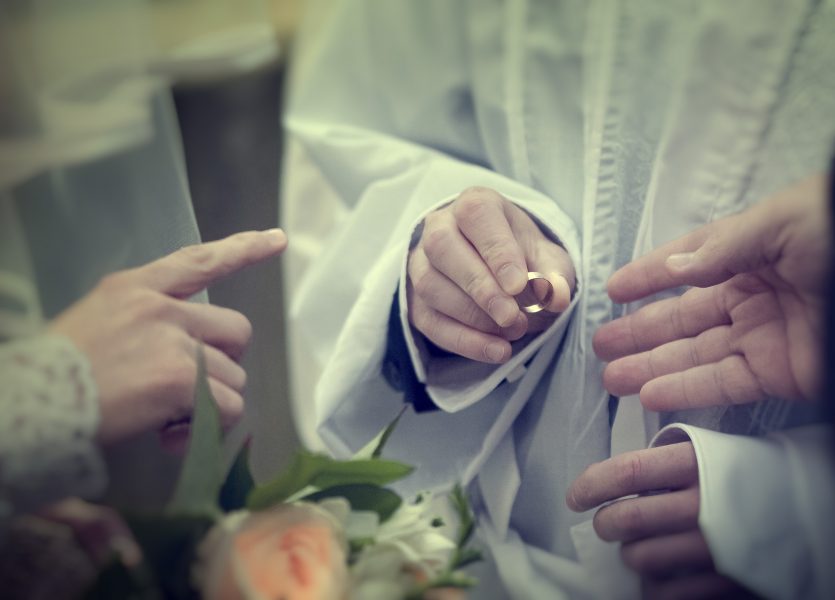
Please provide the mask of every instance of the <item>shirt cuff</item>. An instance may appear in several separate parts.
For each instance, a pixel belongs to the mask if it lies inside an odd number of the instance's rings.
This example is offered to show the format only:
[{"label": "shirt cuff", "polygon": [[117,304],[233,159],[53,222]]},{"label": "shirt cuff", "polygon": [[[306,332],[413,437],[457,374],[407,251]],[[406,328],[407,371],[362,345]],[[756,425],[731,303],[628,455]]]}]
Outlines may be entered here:
[{"label": "shirt cuff", "polygon": [[824,426],[804,427],[757,438],[724,434],[682,424],[673,424],[662,429],[651,442],[652,447],[690,440],[693,445],[699,468],[700,496],[699,524],[709,546],[717,571],[731,577],[755,592],[769,598],[833,598],[834,585],[831,567],[822,565],[832,556],[835,535],[832,512],[835,501],[830,431]]}]

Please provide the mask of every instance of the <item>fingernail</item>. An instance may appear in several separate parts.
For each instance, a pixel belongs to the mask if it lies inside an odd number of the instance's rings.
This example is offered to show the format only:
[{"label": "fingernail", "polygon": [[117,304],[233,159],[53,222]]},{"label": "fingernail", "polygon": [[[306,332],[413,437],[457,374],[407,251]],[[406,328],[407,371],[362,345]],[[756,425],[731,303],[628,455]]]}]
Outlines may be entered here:
[{"label": "fingernail", "polygon": [[497,276],[499,282],[504,291],[510,294],[519,294],[523,289],[527,282],[527,276],[525,272],[515,264],[508,264],[499,269]]},{"label": "fingernail", "polygon": [[496,297],[491,300],[488,305],[488,312],[495,322],[501,327],[509,326],[514,322],[519,311],[518,305],[514,301],[504,297]]},{"label": "fingernail", "polygon": [[489,360],[495,363],[499,363],[503,361],[505,355],[505,351],[503,346],[499,344],[488,344],[485,349],[485,354]]},{"label": "fingernail", "polygon": [[674,254],[669,256],[666,260],[667,266],[674,270],[681,270],[687,268],[693,261],[695,254],[693,253],[682,253],[680,254]]}]

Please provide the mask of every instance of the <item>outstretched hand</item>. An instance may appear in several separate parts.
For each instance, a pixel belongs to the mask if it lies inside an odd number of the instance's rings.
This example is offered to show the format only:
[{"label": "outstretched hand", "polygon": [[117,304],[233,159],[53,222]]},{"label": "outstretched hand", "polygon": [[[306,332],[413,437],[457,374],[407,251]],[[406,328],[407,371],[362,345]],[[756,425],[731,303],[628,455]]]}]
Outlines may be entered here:
[{"label": "outstretched hand", "polygon": [[278,254],[286,247],[287,239],[281,230],[240,233],[219,241],[186,247],[154,262],[107,276],[87,295],[58,316],[50,325],[49,331],[69,337],[89,359],[98,390],[101,414],[98,437],[103,444],[118,441],[147,430],[164,430],[163,444],[177,450],[184,442],[184,427],[166,427],[176,423],[187,423],[192,410],[198,344],[204,343],[208,380],[225,428],[234,424],[244,411],[242,394],[247,375],[238,362],[251,338],[251,325],[244,315],[230,309],[186,300],[220,278]]},{"label": "outstretched hand", "polygon": [[[527,213],[493,190],[485,188],[469,188],[448,205],[426,216],[420,238],[409,254],[407,291],[410,323],[420,332],[440,348],[471,359],[488,363],[504,363],[512,356],[510,342],[528,333],[544,330],[569,304],[575,276],[572,262],[564,248],[545,235]],[[514,298],[526,289],[528,271],[537,271],[544,274],[555,291],[545,311],[532,315],[523,314]]]},{"label": "outstretched hand", "polygon": [[640,394],[641,403],[648,409],[663,411],[752,402],[771,396],[797,400],[814,400],[819,387],[823,308],[831,238],[824,176],[804,181],[739,214],[712,223],[655,250],[617,271],[609,280],[609,294],[615,302],[637,301],[661,290],[684,285],[698,286],[675,298],[658,301],[601,327],[594,337],[594,349],[602,359],[611,361],[604,374],[604,385],[614,395]]}]

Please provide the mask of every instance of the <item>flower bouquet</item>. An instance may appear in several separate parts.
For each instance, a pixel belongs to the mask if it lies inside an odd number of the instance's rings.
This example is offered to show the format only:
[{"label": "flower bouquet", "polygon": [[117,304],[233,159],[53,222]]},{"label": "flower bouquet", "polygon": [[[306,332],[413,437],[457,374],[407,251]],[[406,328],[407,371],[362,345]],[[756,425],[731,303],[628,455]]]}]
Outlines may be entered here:
[{"label": "flower bouquet", "polygon": [[[444,535],[445,523],[433,513],[430,493],[406,501],[386,486],[411,474],[412,466],[382,458],[382,450],[402,413],[351,460],[338,460],[319,454],[299,450],[287,469],[272,481],[251,488],[245,498],[222,511],[219,502],[224,476],[221,470],[221,432],[217,410],[208,388],[201,354],[190,444],[173,498],[162,515],[124,515],[142,549],[143,562],[130,568],[117,560],[100,573],[87,598],[260,599],[408,599],[461,597],[474,581],[459,570],[481,556],[468,546],[475,524],[462,490],[456,487],[449,496],[458,529],[451,537]],[[247,472],[237,471],[238,480],[250,480]]]}]

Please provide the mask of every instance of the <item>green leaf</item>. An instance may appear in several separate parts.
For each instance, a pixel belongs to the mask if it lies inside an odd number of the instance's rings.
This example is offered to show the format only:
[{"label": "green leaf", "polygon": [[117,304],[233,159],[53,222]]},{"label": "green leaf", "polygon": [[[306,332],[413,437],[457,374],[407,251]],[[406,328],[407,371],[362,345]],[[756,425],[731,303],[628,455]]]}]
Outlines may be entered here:
[{"label": "green leaf", "polygon": [[350,504],[353,511],[373,511],[378,514],[381,522],[385,521],[399,508],[402,503],[400,496],[388,489],[373,484],[349,484],[335,486],[310,494],[302,499],[309,501],[317,501],[333,497],[341,497],[346,499]]},{"label": "green leaf", "polygon": [[219,501],[221,508],[224,512],[230,512],[245,507],[247,496],[255,486],[249,467],[249,454],[248,447],[244,446],[239,453],[230,469],[225,481],[222,486],[219,497]]},{"label": "green leaf", "polygon": [[393,420],[377,435],[373,439],[354,455],[353,459],[367,459],[380,457],[387,441],[395,429],[399,421],[410,405],[405,403]]},{"label": "green leaf", "polygon": [[479,561],[483,560],[483,554],[479,550],[471,548],[464,548],[456,551],[451,569],[453,570],[459,569]]},{"label": "green leaf", "polygon": [[296,493],[308,487],[322,490],[326,488],[351,484],[363,484],[384,485],[400,479],[408,475],[413,471],[413,467],[394,461],[375,459],[340,461],[321,454],[316,454],[305,451],[298,451],[289,467],[274,480],[256,488],[251,492],[247,500],[248,508],[258,510],[285,501]]},{"label": "green leaf", "polygon": [[217,516],[221,513],[218,504],[218,495],[223,481],[222,464],[222,434],[217,406],[209,388],[206,372],[204,350],[201,344],[198,350],[197,360],[198,366],[195,389],[194,410],[191,426],[191,436],[188,449],[173,497],[165,510],[171,514],[197,514]]},{"label": "green leaf", "polygon": [[451,493],[450,497],[453,507],[457,514],[459,522],[456,543],[459,548],[463,548],[469,541],[474,531],[475,523],[474,517],[465,494],[460,484],[456,484]]}]

